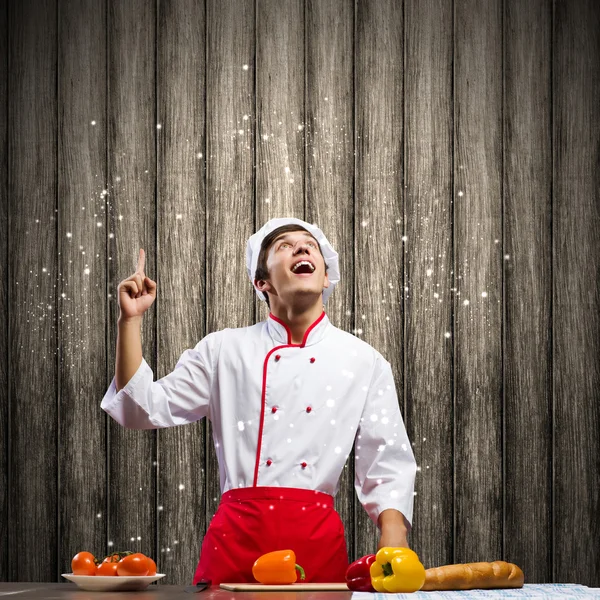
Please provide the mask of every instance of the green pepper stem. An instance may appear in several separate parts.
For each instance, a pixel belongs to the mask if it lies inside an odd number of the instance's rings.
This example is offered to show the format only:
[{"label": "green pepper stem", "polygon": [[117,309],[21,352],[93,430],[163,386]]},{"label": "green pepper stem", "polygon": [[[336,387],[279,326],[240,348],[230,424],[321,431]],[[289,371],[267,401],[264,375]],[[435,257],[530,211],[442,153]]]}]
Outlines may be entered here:
[{"label": "green pepper stem", "polygon": [[295,568],[300,571],[300,579],[303,580],[305,579],[305,572],[303,568],[300,565],[296,564],[295,563]]},{"label": "green pepper stem", "polygon": [[389,576],[394,574],[391,564],[391,563],[388,562],[384,564],[383,563],[382,568],[383,572],[385,576]]}]

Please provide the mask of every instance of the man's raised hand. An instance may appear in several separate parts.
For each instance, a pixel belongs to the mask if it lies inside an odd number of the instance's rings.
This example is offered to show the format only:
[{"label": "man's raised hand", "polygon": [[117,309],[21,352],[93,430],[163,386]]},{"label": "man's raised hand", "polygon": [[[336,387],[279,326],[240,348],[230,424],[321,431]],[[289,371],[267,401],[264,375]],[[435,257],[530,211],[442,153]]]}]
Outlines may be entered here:
[{"label": "man's raised hand", "polygon": [[134,274],[120,282],[118,289],[118,299],[120,310],[120,319],[140,319],[152,304],[156,297],[157,284],[144,274],[145,258],[144,249],[140,249],[137,268]]}]

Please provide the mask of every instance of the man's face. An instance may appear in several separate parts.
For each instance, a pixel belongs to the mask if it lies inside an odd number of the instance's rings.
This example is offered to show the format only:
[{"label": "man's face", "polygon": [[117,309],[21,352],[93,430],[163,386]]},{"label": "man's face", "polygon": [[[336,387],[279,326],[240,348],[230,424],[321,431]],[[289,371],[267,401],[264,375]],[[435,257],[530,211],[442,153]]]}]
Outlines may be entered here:
[{"label": "man's face", "polygon": [[328,276],[325,272],[325,263],[317,242],[311,234],[305,231],[293,231],[283,233],[275,239],[267,253],[266,263],[270,279],[262,284],[261,291],[267,291],[279,297],[280,301],[286,304],[292,304],[294,296],[301,295],[308,301],[312,295],[316,297],[322,294],[323,288],[329,287],[329,281]]}]

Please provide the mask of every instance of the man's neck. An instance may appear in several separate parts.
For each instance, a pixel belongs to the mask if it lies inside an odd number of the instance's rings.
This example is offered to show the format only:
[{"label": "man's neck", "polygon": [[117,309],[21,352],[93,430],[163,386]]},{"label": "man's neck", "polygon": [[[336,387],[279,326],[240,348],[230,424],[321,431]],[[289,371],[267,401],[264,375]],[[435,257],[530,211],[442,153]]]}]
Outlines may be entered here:
[{"label": "man's neck", "polygon": [[293,307],[287,306],[272,306],[270,312],[276,317],[287,324],[290,329],[292,336],[291,344],[301,344],[307,329],[320,317],[324,309],[321,298],[320,300],[308,309],[297,313]]}]

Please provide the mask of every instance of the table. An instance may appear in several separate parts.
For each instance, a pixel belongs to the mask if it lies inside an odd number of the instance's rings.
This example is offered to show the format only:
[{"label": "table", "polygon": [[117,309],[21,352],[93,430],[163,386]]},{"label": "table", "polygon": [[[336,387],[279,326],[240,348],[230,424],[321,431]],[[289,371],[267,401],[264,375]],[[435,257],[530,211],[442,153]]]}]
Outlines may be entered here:
[{"label": "table", "polygon": [[187,586],[167,585],[150,585],[145,591],[127,592],[90,592],[78,589],[74,583],[46,583],[0,582],[0,600],[175,600],[323,600],[350,600],[353,592],[325,592],[321,591],[285,592],[234,592],[223,590],[216,586],[199,593],[188,593],[184,591]]}]

